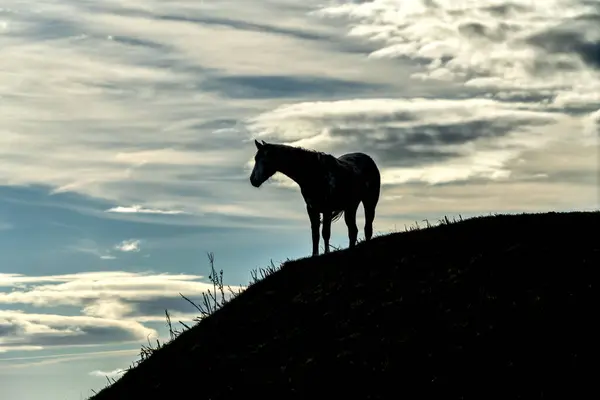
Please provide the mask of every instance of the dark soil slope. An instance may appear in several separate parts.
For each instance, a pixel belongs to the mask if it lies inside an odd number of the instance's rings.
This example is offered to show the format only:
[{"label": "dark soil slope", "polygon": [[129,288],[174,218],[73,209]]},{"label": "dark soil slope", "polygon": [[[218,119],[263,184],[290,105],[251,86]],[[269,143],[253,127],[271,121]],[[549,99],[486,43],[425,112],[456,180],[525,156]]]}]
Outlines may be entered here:
[{"label": "dark soil slope", "polygon": [[158,351],[111,386],[94,395],[93,400],[140,399],[237,399],[241,398],[280,399],[410,399],[417,398],[470,399],[597,398],[598,354],[595,348],[598,337],[597,275],[600,264],[600,212],[508,215],[481,217],[431,228],[379,237],[354,249],[285,263],[280,270],[251,286],[232,301]]}]

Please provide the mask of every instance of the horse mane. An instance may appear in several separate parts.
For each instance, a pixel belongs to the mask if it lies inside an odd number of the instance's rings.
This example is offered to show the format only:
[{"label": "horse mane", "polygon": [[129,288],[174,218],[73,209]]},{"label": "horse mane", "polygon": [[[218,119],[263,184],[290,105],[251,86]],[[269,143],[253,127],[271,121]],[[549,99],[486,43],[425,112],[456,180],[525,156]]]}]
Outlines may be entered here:
[{"label": "horse mane", "polygon": [[269,143],[269,145],[279,149],[283,149],[288,151],[297,152],[307,153],[317,155],[325,156],[329,156],[330,154],[320,151],[299,146],[294,146],[283,144],[281,144]]}]

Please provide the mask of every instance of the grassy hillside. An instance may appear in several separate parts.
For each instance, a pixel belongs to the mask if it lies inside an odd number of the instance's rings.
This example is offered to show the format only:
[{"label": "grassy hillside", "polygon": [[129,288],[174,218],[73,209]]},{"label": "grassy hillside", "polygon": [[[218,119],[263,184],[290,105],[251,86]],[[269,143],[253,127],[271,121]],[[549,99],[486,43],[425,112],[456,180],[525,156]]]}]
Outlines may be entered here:
[{"label": "grassy hillside", "polygon": [[[177,337],[92,398],[98,400],[163,398],[209,399],[266,398],[291,399],[308,398],[395,399],[412,398],[477,399],[556,398],[563,389],[563,399],[590,398],[597,362],[594,346],[598,337],[595,275],[600,264],[600,212],[507,215],[480,217],[430,228],[382,236],[349,250],[284,263],[281,269],[254,284],[217,311]],[[581,398],[574,394],[589,393]]]}]

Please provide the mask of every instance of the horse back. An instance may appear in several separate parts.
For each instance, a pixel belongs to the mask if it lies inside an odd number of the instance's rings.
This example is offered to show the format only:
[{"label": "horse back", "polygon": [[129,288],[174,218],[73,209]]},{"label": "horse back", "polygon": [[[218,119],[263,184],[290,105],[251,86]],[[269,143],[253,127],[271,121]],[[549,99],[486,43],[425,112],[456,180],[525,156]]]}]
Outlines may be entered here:
[{"label": "horse back", "polygon": [[337,158],[345,168],[351,170],[356,177],[359,177],[363,180],[374,183],[376,180],[379,185],[380,177],[379,170],[374,160],[367,154],[359,152],[345,154]]},{"label": "horse back", "polygon": [[376,164],[372,158],[366,154],[358,152],[345,154],[337,158],[340,167],[343,172],[338,171],[334,178],[336,181],[339,190],[338,195],[343,197],[354,198],[354,200],[363,200],[365,196],[370,196],[372,192],[379,192],[380,186],[380,173]]},{"label": "horse back", "polygon": [[345,209],[349,205],[361,201],[366,197],[378,196],[380,187],[380,173],[373,159],[365,153],[348,153],[338,157],[327,155],[321,158],[321,172],[318,179],[307,185],[301,186],[301,191],[306,203],[319,210],[328,209],[338,211]]}]

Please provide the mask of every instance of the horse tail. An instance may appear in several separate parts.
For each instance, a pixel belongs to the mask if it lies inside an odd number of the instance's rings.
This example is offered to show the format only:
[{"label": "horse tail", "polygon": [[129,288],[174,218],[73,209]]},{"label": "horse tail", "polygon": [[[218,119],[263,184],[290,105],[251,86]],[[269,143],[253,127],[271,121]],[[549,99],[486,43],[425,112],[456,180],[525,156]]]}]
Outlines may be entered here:
[{"label": "horse tail", "polygon": [[[344,211],[345,210],[336,210],[338,211],[333,211],[331,215],[331,219],[332,223],[338,220],[343,215]],[[320,223],[323,223],[323,220],[321,216],[320,221]]]},{"label": "horse tail", "polygon": [[344,210],[338,210],[333,212],[332,213],[332,222],[334,222],[338,220],[343,214]]}]

